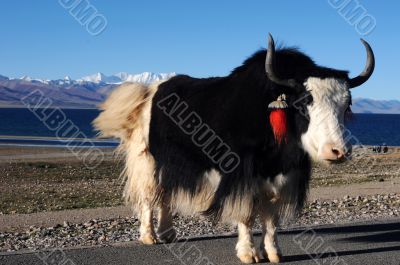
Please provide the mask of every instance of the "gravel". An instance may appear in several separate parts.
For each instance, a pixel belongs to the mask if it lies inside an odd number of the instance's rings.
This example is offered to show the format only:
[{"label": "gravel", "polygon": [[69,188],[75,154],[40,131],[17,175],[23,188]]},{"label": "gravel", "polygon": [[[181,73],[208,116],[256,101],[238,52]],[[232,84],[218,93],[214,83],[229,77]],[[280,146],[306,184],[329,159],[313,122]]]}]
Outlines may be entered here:
[{"label": "gravel", "polygon": [[[27,231],[20,233],[16,233],[0,232],[0,251],[16,251],[25,249],[34,250],[49,248],[59,248],[77,246],[107,245],[117,242],[124,242],[137,240],[139,235],[138,231],[139,223],[137,218],[132,217],[131,217],[104,220],[90,220],[84,223],[73,224],[66,222],[57,225],[53,227],[30,227]],[[282,224],[282,228],[288,227],[314,225],[328,224],[349,223],[356,221],[364,221],[374,219],[391,219],[400,217],[400,194],[389,194],[385,195],[363,196],[354,197],[346,196],[339,200],[315,200],[306,205],[301,215],[293,221],[286,224]],[[213,226],[211,222],[204,218],[200,217],[184,217],[176,216],[174,222],[178,237],[217,235],[232,233],[236,232],[236,228],[232,225],[220,224]],[[259,230],[261,226],[257,223],[254,230]]]}]

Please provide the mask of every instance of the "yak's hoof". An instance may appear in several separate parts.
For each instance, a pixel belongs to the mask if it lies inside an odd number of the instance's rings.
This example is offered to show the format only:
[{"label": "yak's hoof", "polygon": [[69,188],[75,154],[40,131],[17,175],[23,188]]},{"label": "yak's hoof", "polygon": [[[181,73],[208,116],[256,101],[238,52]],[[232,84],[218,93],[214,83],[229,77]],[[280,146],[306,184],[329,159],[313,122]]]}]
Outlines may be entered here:
[{"label": "yak's hoof", "polygon": [[146,234],[142,236],[139,239],[143,244],[148,245],[152,245],[157,243],[157,240],[155,236],[151,234]]},{"label": "yak's hoof", "polygon": [[250,264],[253,263],[258,263],[260,262],[260,258],[258,252],[254,249],[252,249],[252,250],[245,253],[241,253],[237,255],[239,259],[240,259],[242,263]]},{"label": "yak's hoof", "polygon": [[282,255],[280,254],[269,254],[268,256],[267,254],[267,259],[268,257],[269,262],[274,263],[280,263],[282,260]]},{"label": "yak's hoof", "polygon": [[171,228],[162,232],[158,232],[159,238],[162,243],[170,243],[175,241],[177,236],[176,233],[175,229]]},{"label": "yak's hoof", "polygon": [[261,250],[263,256],[271,263],[279,263],[283,261],[282,255],[278,249],[278,252],[276,253],[272,253],[268,254],[266,250],[262,247]]}]

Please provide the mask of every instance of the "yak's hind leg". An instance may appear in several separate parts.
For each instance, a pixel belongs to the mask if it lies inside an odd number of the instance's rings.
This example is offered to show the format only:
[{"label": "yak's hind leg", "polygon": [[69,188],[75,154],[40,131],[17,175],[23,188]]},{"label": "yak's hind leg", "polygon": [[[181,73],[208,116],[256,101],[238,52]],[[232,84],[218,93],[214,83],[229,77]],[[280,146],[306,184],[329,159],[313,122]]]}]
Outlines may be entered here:
[{"label": "yak's hind leg", "polygon": [[281,251],[278,245],[277,238],[277,224],[279,220],[278,214],[274,211],[274,207],[271,207],[271,213],[265,213],[261,214],[262,233],[261,250],[265,258],[267,258],[272,263],[279,263],[282,259]]},{"label": "yak's hind leg", "polygon": [[176,232],[173,226],[173,217],[172,212],[170,206],[170,199],[164,198],[160,206],[158,217],[158,226],[157,233],[159,237],[160,240],[165,243],[169,243],[174,241],[176,237]]},{"label": "yak's hind leg", "polygon": [[244,263],[252,263],[257,262],[257,264],[260,260],[259,254],[257,250],[254,245],[254,241],[252,233],[252,227],[254,222],[252,221],[248,223],[247,224],[239,222],[238,225],[238,241],[236,245],[237,257]]}]

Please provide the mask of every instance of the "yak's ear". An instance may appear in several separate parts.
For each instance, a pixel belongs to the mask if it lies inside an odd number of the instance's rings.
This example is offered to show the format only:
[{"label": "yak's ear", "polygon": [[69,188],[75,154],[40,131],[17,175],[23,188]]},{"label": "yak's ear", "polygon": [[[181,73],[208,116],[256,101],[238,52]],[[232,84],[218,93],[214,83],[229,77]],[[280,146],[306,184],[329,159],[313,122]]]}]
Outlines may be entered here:
[{"label": "yak's ear", "polygon": [[265,68],[268,78],[273,82],[279,85],[294,88],[298,85],[295,79],[280,79],[276,74],[274,65],[275,63],[275,44],[272,35],[269,33],[268,47],[265,64]]}]

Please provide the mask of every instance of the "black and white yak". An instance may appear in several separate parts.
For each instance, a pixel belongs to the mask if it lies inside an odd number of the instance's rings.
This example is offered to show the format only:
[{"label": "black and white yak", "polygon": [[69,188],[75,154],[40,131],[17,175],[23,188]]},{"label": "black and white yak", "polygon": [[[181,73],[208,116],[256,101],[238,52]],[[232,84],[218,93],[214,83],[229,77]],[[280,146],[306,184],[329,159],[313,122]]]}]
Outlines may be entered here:
[{"label": "black and white yak", "polygon": [[[310,179],[311,159],[328,163],[343,161],[351,152],[351,145],[346,142],[343,125],[345,114],[349,110],[351,103],[350,89],[361,85],[371,76],[375,63],[373,53],[368,43],[362,40],[368,55],[366,67],[357,78],[348,78],[348,72],[319,66],[309,57],[295,49],[286,48],[275,51],[274,42],[270,35],[268,50],[259,50],[228,76],[200,79],[179,75],[160,83],[149,85],[126,83],[117,88],[101,106],[102,112],[93,123],[104,137],[116,137],[121,140],[120,149],[125,155],[126,163],[123,175],[127,177],[124,195],[128,203],[136,208],[140,216],[140,240],[145,244],[155,244],[158,240],[170,243],[175,237],[172,220],[174,213],[191,214],[198,213],[211,217],[215,221],[233,221],[238,224],[237,256],[244,263],[258,262],[260,258],[252,237],[252,227],[256,217],[260,218],[263,230],[261,250],[270,262],[280,262],[281,256],[277,242],[276,227],[279,221],[293,215],[301,209],[306,199]],[[153,225],[153,212],[158,209],[158,238]],[[285,112],[277,115],[276,110]]]}]

